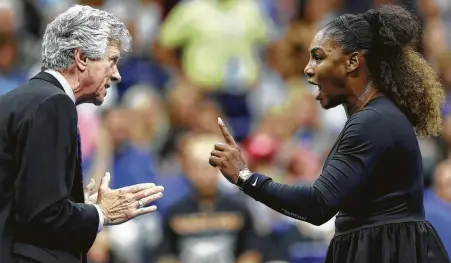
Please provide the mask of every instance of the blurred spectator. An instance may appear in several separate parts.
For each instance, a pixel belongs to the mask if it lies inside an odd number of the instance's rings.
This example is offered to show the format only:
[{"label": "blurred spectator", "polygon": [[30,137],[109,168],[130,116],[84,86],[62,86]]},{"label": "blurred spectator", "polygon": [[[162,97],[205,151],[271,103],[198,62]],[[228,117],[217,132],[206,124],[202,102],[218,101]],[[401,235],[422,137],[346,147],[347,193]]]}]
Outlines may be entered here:
[{"label": "blurred spectator", "polygon": [[337,13],[340,13],[341,1],[339,0],[300,0],[298,6],[298,13],[296,17],[297,20],[305,21],[305,22],[314,27],[315,31],[318,30],[337,15]]},{"label": "blurred spectator", "polygon": [[434,181],[434,188],[425,191],[425,208],[427,220],[434,226],[442,240],[448,254],[451,254],[451,231],[448,229],[451,224],[451,162],[448,160],[439,164],[436,170]]},{"label": "blurred spectator", "polygon": [[130,86],[122,99],[123,108],[130,109],[135,116],[136,123],[132,132],[132,140],[137,144],[144,146],[146,146],[153,151],[158,151],[161,147],[161,141],[165,139],[169,128],[169,119],[161,97],[153,86],[141,85]]},{"label": "blurred spectator", "polygon": [[219,105],[196,90],[197,89],[182,79],[173,85],[175,86],[169,91],[167,98],[167,104],[171,120],[171,129],[165,138],[166,140],[161,153],[162,160],[164,164],[172,162],[176,152],[176,145],[179,138],[181,136],[188,131],[197,133],[220,134],[217,125],[211,125],[217,122],[218,116],[222,116],[222,110]]},{"label": "blurred spectator", "polygon": [[424,36],[423,40],[425,56],[429,59],[431,63],[435,64],[437,59],[439,59],[440,55],[447,51],[451,46],[451,32],[449,31],[447,23],[451,22],[451,5],[449,5],[449,1],[433,0],[418,0],[419,11],[422,16],[424,23]]},{"label": "blurred spectator", "polygon": [[193,121],[191,118],[196,115],[197,112],[193,112],[198,102],[202,100],[202,97],[198,91],[191,85],[183,79],[175,79],[172,87],[168,92],[166,96],[166,105],[168,112],[170,123],[170,130],[169,130],[165,141],[160,153],[161,157],[163,160],[163,165],[169,163],[170,169],[173,165],[176,151],[176,145],[179,138],[186,131],[190,128]]},{"label": "blurred spectator", "polygon": [[451,114],[451,51],[446,51],[438,56],[437,61],[436,59],[437,64],[437,68],[439,72],[439,76],[440,76],[443,82],[445,93],[445,102],[443,103],[441,111],[442,111],[442,116],[447,116],[450,112]]},{"label": "blurred spectator", "polygon": [[249,212],[243,204],[232,196],[225,196],[219,192],[217,187],[219,175],[217,169],[213,168],[208,164],[208,160],[211,144],[221,138],[220,137],[205,135],[194,135],[188,134],[180,143],[180,156],[183,169],[192,186],[192,192],[176,203],[170,209],[163,221],[164,240],[160,249],[161,256],[159,262],[178,262],[191,263],[214,262],[221,263],[244,262],[259,262],[259,255],[256,251],[256,240],[253,226]]},{"label": "blurred spectator", "polygon": [[121,18],[126,23],[132,37],[133,52],[128,54],[121,59],[118,65],[122,77],[121,82],[117,84],[118,94],[120,99],[128,88],[134,85],[148,85],[154,87],[157,91],[161,92],[164,88],[168,79],[168,74],[164,70],[153,58],[151,52],[151,47],[158,33],[160,24],[161,14],[161,10],[160,6],[156,1],[150,0],[142,0],[138,2],[134,1],[113,1],[106,2],[105,9]]},{"label": "blurred spectator", "polygon": [[[112,108],[104,113],[103,121],[99,129],[98,135],[95,141],[95,147],[91,157],[86,160],[84,165],[90,173],[90,177],[95,178],[98,186],[101,176],[109,170],[111,174],[111,188],[118,188],[126,186],[133,182],[138,183],[151,182],[158,183],[157,174],[157,161],[154,153],[159,147],[155,144],[165,132],[167,125],[165,113],[158,96],[150,87],[141,85],[129,88],[125,94],[121,107]],[[144,262],[145,257],[151,257],[153,249],[159,242],[161,238],[158,234],[159,225],[157,215],[153,214],[143,216],[125,224],[109,228],[109,243],[113,249],[110,254],[115,257],[115,262],[132,263]]]},{"label": "blurred spectator", "polygon": [[114,262],[114,261],[111,255],[111,248],[110,246],[108,230],[104,229],[103,231],[98,234],[94,243],[89,251],[87,255],[89,263],[105,263]]},{"label": "blurred spectator", "polygon": [[211,124],[217,122],[217,118],[222,115],[222,109],[212,100],[207,98],[202,100],[195,104],[190,116],[189,115],[190,125],[190,131],[197,133],[201,133],[214,134],[220,135],[220,131],[217,125],[213,125]]},{"label": "blurred spectator", "polygon": [[160,5],[162,9],[162,18],[163,20],[166,19],[166,18],[169,13],[179,2],[184,1],[182,0],[157,0],[157,1]]},{"label": "blurred spectator", "polygon": [[285,79],[299,78],[304,75],[303,71],[309,60],[309,52],[310,42],[313,38],[315,32],[311,26],[304,22],[300,21],[295,21],[289,26],[288,30],[283,38],[276,42],[270,47],[269,52],[268,63]]},{"label": "blurred spectator", "polygon": [[443,118],[444,120],[443,125],[444,123],[444,128],[443,133],[439,141],[440,143],[441,151],[437,154],[441,154],[441,160],[445,160],[450,158],[451,156],[451,115],[447,112],[446,111]]},{"label": "blurred spectator", "polygon": [[433,138],[428,137],[426,138],[418,138],[419,147],[422,155],[424,175],[424,183],[425,187],[430,187],[433,180],[434,172],[437,165],[441,160],[441,154],[440,149],[437,143]]},{"label": "blurred spectator", "polygon": [[[175,70],[176,74],[181,74],[202,92],[210,93],[215,100],[219,103],[227,117],[237,139],[241,140],[246,136],[250,128],[251,116],[247,101],[247,92],[257,84],[259,72],[258,66],[259,62],[256,53],[258,45],[266,42],[268,35],[267,23],[259,7],[254,1],[248,0],[194,0],[181,3],[173,8],[162,26],[161,32],[155,54],[160,61]],[[181,56],[178,55],[177,50],[181,51]]]},{"label": "blurred spectator", "polygon": [[155,262],[156,249],[159,245],[162,239],[162,232],[160,222],[160,217],[157,213],[153,213],[141,216],[123,224],[108,227],[108,242],[110,249],[110,258],[112,258],[111,263],[142,263]]},{"label": "blurred spectator", "polygon": [[26,52],[25,48],[27,47],[26,38],[26,32],[20,33],[16,27],[18,20],[18,12],[13,1],[4,1],[0,2],[0,95],[5,93],[15,88],[28,80],[28,71],[34,61]]},{"label": "blurred spectator", "polygon": [[[345,0],[345,6],[347,11],[353,13],[357,13],[364,12],[369,9],[372,8],[376,7],[382,4],[397,4],[402,5],[411,10],[413,10],[418,0],[415,1],[407,0]],[[428,1],[430,0],[425,0]]]},{"label": "blurred spectator", "polygon": [[[156,160],[154,155],[151,150],[151,143],[157,127],[158,127],[157,117],[158,111],[152,109],[158,109],[149,94],[141,93],[135,97],[133,102],[129,102],[128,108],[114,108],[109,110],[104,114],[103,121],[96,140],[95,150],[90,158],[85,161],[84,165],[91,174],[90,176],[96,180],[96,188],[99,185],[101,176],[106,172],[110,170],[111,176],[111,184],[112,188],[118,188],[133,184],[155,181],[157,172]],[[153,114],[149,114],[149,109]]]}]

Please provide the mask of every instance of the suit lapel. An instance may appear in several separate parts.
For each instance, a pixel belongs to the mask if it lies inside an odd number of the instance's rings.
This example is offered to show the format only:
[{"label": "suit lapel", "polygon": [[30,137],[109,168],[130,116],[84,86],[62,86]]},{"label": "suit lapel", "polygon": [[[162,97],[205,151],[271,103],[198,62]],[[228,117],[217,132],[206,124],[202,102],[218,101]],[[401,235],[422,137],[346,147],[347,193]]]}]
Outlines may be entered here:
[{"label": "suit lapel", "polygon": [[[78,147],[81,147],[78,145],[78,141],[77,139],[77,144],[75,166],[75,170],[72,188],[71,191],[71,195],[73,200],[77,202],[84,202],[83,187],[83,180],[81,168],[81,163],[79,159],[78,161]],[[64,89],[60,82],[52,75],[46,72],[42,71],[43,72],[40,72],[32,78],[30,79],[38,79],[46,81],[52,84],[63,91],[64,91]]]}]

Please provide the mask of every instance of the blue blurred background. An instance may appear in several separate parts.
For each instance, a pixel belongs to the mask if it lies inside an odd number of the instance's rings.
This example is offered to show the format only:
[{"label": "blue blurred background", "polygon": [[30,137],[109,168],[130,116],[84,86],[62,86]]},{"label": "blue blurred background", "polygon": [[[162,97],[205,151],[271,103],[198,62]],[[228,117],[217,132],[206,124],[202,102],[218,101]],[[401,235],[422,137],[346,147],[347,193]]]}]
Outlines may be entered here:
[{"label": "blue blurred background", "polygon": [[[323,161],[346,119],[342,106],[325,112],[312,97],[317,90],[306,82],[303,71],[307,62],[310,42],[316,31],[333,18],[345,12],[361,12],[384,3],[402,4],[417,13],[424,26],[422,53],[441,75],[447,94],[451,89],[451,0],[156,0],[0,0],[0,95],[25,82],[40,70],[40,41],[46,26],[57,14],[74,4],[86,4],[109,11],[126,23],[133,37],[133,52],[124,55],[119,64],[122,82],[112,87],[103,106],[78,105],[85,175],[99,180],[106,171],[111,171],[113,188],[145,182],[154,182],[165,187],[164,198],[158,201],[158,212],[138,218],[125,224],[103,229],[89,253],[91,263],[123,263],[180,262],[184,263],[283,262],[323,262],[325,251],[334,231],[334,219],[321,226],[317,227],[282,216],[245,196],[221,177],[216,169],[209,167],[208,158],[213,143],[221,141],[216,118],[221,115],[244,150],[251,170],[269,175],[276,181],[289,184],[308,184],[319,176]],[[442,110],[445,127],[444,134],[437,138],[419,138],[423,159],[425,179],[425,204],[427,217],[437,229],[447,249],[451,254],[451,164],[450,160],[451,130],[450,106],[444,102]]]}]

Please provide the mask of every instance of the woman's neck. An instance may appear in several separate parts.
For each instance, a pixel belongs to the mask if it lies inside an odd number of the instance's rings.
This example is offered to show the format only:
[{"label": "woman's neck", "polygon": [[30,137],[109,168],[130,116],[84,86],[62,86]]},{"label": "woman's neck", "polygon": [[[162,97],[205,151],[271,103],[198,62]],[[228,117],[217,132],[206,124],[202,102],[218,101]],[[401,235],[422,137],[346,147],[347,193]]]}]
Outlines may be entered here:
[{"label": "woman's neck", "polygon": [[350,102],[344,104],[345,111],[348,117],[352,116],[354,113],[360,110],[364,107],[374,98],[378,97],[382,95],[377,88],[370,84],[368,84],[362,92],[358,95],[357,94],[357,98]]}]

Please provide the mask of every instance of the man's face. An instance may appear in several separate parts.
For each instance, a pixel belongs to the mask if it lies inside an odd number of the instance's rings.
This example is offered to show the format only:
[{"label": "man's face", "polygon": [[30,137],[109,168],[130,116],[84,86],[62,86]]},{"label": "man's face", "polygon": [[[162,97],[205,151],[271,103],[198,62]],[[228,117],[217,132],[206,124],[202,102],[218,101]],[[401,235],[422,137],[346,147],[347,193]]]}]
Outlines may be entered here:
[{"label": "man's face", "polygon": [[112,82],[120,82],[121,78],[117,67],[117,63],[120,57],[120,52],[119,45],[115,44],[110,44],[107,49],[106,55],[103,59],[95,60],[87,59],[86,70],[82,74],[80,81],[80,84],[83,88],[83,102],[90,102],[96,105],[100,105],[102,104],[107,93],[107,90],[110,86]]},{"label": "man's face", "polygon": [[444,199],[451,202],[451,165],[448,163],[443,163],[437,170],[435,177],[435,189],[439,196]]},{"label": "man's face", "polygon": [[208,160],[211,146],[215,139],[216,141],[216,136],[208,138],[194,135],[182,143],[181,149],[181,158],[183,169],[188,178],[192,183],[199,195],[204,196],[213,196],[217,190],[217,183],[219,178],[217,169],[209,165]]}]

